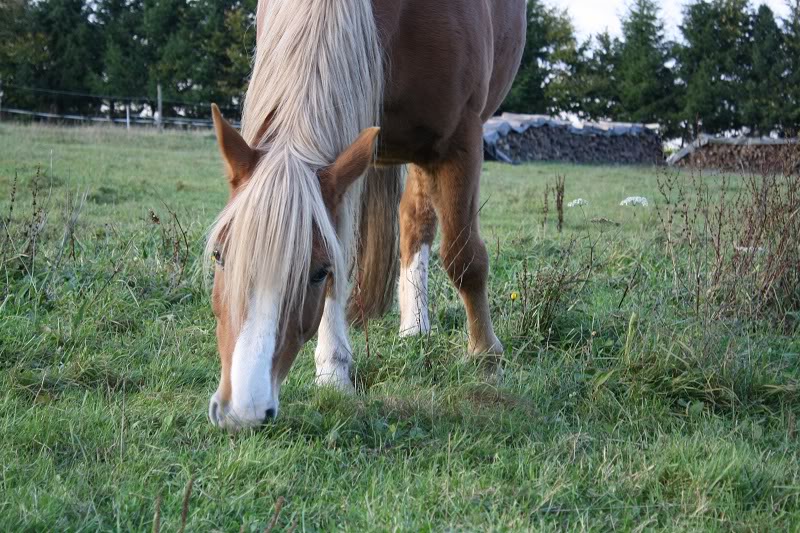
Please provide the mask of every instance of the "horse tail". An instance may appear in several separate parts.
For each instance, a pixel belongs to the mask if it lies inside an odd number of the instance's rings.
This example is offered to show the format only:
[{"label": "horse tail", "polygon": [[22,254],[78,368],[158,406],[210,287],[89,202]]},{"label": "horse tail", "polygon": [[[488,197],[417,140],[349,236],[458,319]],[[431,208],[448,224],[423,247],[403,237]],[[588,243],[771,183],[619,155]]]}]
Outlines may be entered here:
[{"label": "horse tail", "polygon": [[382,316],[389,310],[393,302],[396,284],[399,274],[399,205],[403,190],[404,166],[395,165],[383,167],[370,167],[365,176],[361,201],[361,211],[355,282],[348,304],[348,317],[353,322],[362,324],[368,319]]}]

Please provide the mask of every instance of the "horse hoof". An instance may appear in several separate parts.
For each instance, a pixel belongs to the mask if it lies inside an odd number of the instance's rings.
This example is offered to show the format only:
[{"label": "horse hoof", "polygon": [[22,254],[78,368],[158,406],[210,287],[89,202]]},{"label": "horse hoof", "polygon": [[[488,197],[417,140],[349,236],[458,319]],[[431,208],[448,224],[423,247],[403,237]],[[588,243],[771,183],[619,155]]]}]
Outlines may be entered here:
[{"label": "horse hoof", "polygon": [[355,389],[350,378],[348,369],[344,368],[336,368],[328,371],[322,371],[318,372],[315,381],[317,386],[322,387],[330,387],[347,394],[353,394]]}]

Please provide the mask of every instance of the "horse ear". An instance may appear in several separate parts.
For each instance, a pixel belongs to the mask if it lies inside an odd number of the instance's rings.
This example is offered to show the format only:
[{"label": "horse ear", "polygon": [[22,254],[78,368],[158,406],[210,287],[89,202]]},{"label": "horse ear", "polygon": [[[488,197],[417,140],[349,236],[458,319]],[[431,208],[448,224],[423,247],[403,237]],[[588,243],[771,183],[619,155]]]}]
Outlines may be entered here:
[{"label": "horse ear", "polygon": [[365,172],[374,159],[375,147],[380,128],[372,127],[362,131],[354,142],[338,156],[335,162],[320,173],[320,177],[323,187],[323,191],[334,206],[338,204],[343,194],[352,183]]},{"label": "horse ear", "polygon": [[257,150],[252,149],[236,130],[223,118],[217,105],[211,104],[212,116],[217,139],[220,150],[226,165],[226,169],[231,186],[234,190],[247,180],[258,162],[259,154]]}]

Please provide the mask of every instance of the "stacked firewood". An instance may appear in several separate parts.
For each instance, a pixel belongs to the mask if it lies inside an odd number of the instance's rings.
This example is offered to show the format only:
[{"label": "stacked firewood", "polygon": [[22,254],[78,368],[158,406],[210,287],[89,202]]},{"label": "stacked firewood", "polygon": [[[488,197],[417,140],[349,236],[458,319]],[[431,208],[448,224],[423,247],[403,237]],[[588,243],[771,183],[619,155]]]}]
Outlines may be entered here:
[{"label": "stacked firewood", "polygon": [[664,157],[661,140],[656,132],[649,130],[643,132],[619,134],[576,133],[568,127],[563,127],[546,125],[539,127],[530,127],[522,134],[512,131],[497,140],[495,149],[502,155],[498,159],[508,159],[515,163],[534,161],[559,161],[584,164],[631,164],[660,165],[664,163]]},{"label": "stacked firewood", "polygon": [[752,172],[758,174],[781,174],[788,175],[800,172],[800,144],[721,144],[709,142],[676,162],[676,166],[733,171]]}]

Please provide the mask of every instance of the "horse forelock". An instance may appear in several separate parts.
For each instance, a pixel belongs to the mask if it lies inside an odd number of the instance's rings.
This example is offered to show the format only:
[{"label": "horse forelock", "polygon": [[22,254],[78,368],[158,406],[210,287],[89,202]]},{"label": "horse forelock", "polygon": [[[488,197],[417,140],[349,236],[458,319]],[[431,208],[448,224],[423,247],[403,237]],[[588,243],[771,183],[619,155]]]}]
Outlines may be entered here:
[{"label": "horse forelock", "polygon": [[268,295],[277,302],[282,302],[282,312],[303,303],[315,233],[325,249],[335,272],[345,269],[337,234],[330,220],[319,190],[318,180],[314,168],[292,156],[286,148],[273,145],[273,149],[261,161],[248,182],[221,213],[213,227],[208,242],[209,249],[219,248],[225,259],[224,280],[225,284],[224,299],[234,324],[240,324],[251,299],[259,300]]},{"label": "horse forelock", "polygon": [[221,213],[212,228],[207,245],[208,253],[220,244],[225,258],[225,301],[234,324],[240,324],[249,300],[267,292],[283,304],[282,311],[303,303],[315,232],[327,251],[334,271],[334,289],[339,297],[346,298],[356,254],[355,237],[359,217],[361,182],[350,188],[337,214],[337,228],[332,224],[320,191],[317,170],[331,163],[366,127],[378,125],[383,89],[383,69],[381,53],[370,0],[268,0],[265,29],[260,30],[253,72],[244,104],[242,137],[252,146],[262,146],[265,152],[249,179]]}]

